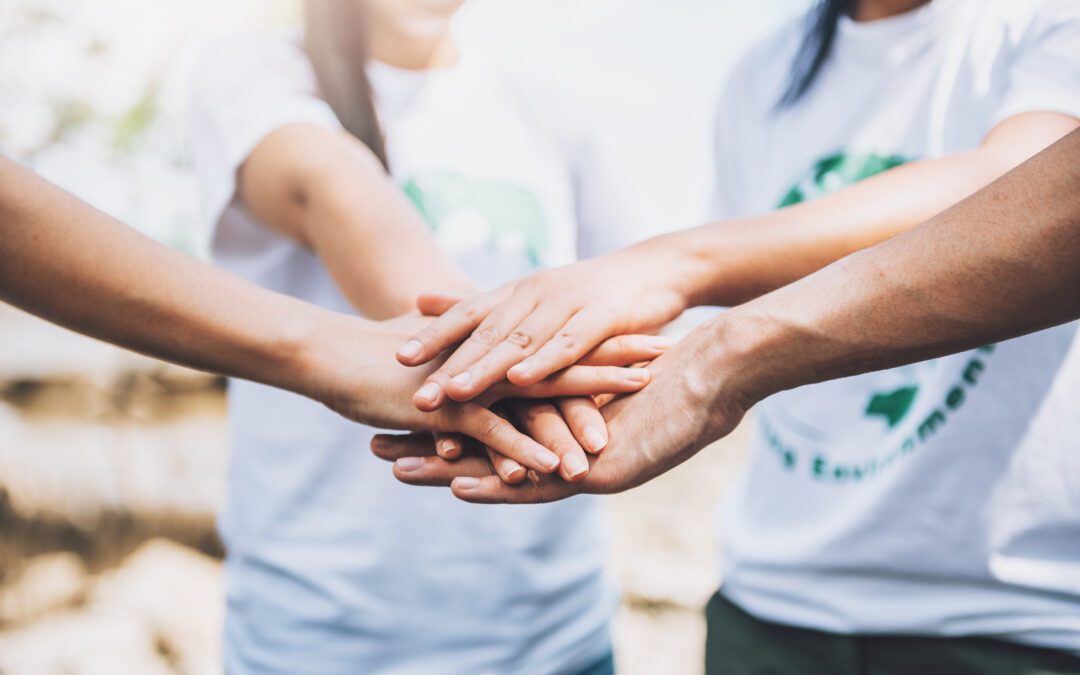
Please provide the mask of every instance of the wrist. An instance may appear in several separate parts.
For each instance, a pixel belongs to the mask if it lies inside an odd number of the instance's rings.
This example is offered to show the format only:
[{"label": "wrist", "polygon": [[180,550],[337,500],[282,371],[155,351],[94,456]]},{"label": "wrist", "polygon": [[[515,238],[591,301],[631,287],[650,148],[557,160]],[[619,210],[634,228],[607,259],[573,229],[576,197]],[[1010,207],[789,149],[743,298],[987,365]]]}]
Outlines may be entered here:
[{"label": "wrist", "polygon": [[342,367],[355,360],[355,351],[350,359],[347,349],[365,351],[364,342],[377,325],[359,318],[316,308],[304,308],[311,310],[297,313],[290,321],[280,322],[289,325],[282,328],[277,340],[281,362],[278,366],[282,382],[275,385],[330,405],[345,394],[338,391]]},{"label": "wrist", "polygon": [[765,313],[738,307],[729,310],[703,324],[698,330],[703,347],[704,374],[718,389],[712,395],[717,401],[733,404],[745,411],[763,399],[793,386],[794,370],[801,362],[797,349],[797,341],[783,323],[777,321]]},{"label": "wrist", "polygon": [[668,285],[683,298],[686,308],[705,305],[717,304],[717,296],[723,281],[720,276],[725,268],[720,256],[729,247],[718,245],[715,226],[706,225],[682,231],[661,235],[654,240],[658,249],[666,251],[669,270]]},{"label": "wrist", "polygon": [[634,257],[630,268],[642,271],[651,287],[671,294],[679,306],[680,311],[699,305],[704,293],[703,284],[706,283],[704,266],[694,253],[692,230],[658,235],[626,249],[624,253]]}]

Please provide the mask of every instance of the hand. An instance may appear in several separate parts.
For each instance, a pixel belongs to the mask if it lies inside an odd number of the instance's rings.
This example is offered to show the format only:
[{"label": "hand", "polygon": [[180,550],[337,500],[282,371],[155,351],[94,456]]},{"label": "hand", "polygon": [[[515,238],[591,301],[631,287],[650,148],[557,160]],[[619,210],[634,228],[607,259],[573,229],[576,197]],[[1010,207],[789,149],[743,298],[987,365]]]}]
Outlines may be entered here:
[{"label": "hand", "polygon": [[[541,473],[554,472],[561,463],[560,456],[518,431],[510,422],[488,408],[505,398],[545,398],[637,391],[649,382],[649,372],[641,368],[623,368],[610,365],[633,363],[656,354],[655,349],[628,341],[604,351],[596,365],[572,367],[534,385],[519,387],[505,383],[494,388],[476,402],[448,405],[433,413],[419,412],[412,403],[410,395],[437,363],[423,369],[406,368],[394,361],[393,352],[408,333],[401,332],[401,321],[381,325],[346,316],[331,316],[328,320],[334,324],[321,326],[305,360],[307,375],[303,391],[349,419],[385,428],[461,433],[471,437],[524,466]],[[607,434],[598,416],[591,420],[583,417],[577,432],[584,438],[589,429]]]},{"label": "hand", "polygon": [[[428,362],[456,343],[465,340],[441,367],[432,372],[414,400],[419,410],[435,410],[449,398],[456,401],[469,401],[505,378],[518,386],[529,386],[582,359],[608,337],[653,329],[677,317],[686,308],[689,285],[676,248],[660,237],[622,251],[571,266],[540,272],[495,290],[451,305],[457,298],[439,295],[423,295],[418,302],[425,313],[443,315],[403,345],[398,352],[398,361],[411,367]],[[664,344],[666,339],[656,337],[657,344]]]},{"label": "hand", "polygon": [[591,469],[581,482],[569,483],[555,476],[529,473],[527,480],[513,486],[501,480],[486,457],[470,456],[450,463],[435,455],[429,440],[422,436],[377,436],[372,442],[373,451],[384,459],[395,460],[394,473],[398,479],[414,485],[451,486],[455,495],[467,501],[483,503],[523,503],[556,501],[579,493],[613,493],[635,487],[683,462],[707,444],[731,432],[759,396],[742,393],[752,391],[747,360],[725,345],[723,323],[715,320],[700,327],[649,367],[655,372],[651,384],[642,391],[620,398],[602,409],[612,439],[601,455],[590,457]]},{"label": "hand", "polygon": [[[584,479],[590,468],[585,452],[599,453],[607,442],[606,422],[591,397],[573,397],[534,402],[525,400],[510,401],[503,408],[504,416],[517,421],[518,428],[522,429],[538,442],[553,451],[560,459],[558,474],[566,481],[574,482]],[[519,483],[527,477],[526,467],[486,446],[481,454],[474,445],[473,454],[486,457],[496,474],[507,484]],[[442,459],[452,461],[462,457],[468,440],[458,434],[446,434],[437,432],[432,435],[434,452]]]}]

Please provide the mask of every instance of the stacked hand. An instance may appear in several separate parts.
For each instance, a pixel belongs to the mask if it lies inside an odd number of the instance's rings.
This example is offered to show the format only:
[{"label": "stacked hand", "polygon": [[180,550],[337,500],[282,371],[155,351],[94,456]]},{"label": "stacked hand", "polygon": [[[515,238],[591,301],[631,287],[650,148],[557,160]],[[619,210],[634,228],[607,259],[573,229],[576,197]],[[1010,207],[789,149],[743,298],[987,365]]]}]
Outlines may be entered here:
[{"label": "stacked hand", "polygon": [[[563,479],[578,480],[589,470],[583,446],[596,453],[608,442],[606,424],[590,395],[635,392],[649,383],[649,370],[621,367],[655,358],[663,352],[667,342],[651,336],[627,336],[601,344],[578,363],[526,387],[503,381],[467,403],[450,402],[429,413],[414,408],[411,394],[440,365],[441,359],[421,368],[407,368],[395,362],[393,353],[422,320],[415,316],[376,325],[344,316],[333,318],[334,324],[322,327],[310,360],[319,374],[311,380],[321,382],[319,390],[305,392],[347,418],[385,428],[435,432],[434,444],[429,434],[427,441],[440,456],[452,459],[461,455],[465,436],[489,449],[488,460],[498,471],[498,475],[511,482],[525,479],[526,469],[541,475],[558,471]],[[519,431],[513,422],[520,424],[531,436]]]},{"label": "stacked hand", "polygon": [[[530,471],[527,480],[514,484],[506,482],[485,454],[473,451],[453,462],[437,455],[428,437],[416,434],[407,436],[379,435],[371,444],[376,455],[394,462],[395,477],[414,485],[451,486],[455,495],[464,500],[485,503],[526,503],[554,501],[580,493],[613,493],[637,486],[683,462],[714,439],[731,432],[755,400],[738,393],[744,390],[744,374],[731,366],[726,373],[702,369],[702,363],[724,363],[724,358],[718,358],[717,329],[716,325],[697,330],[651,364],[652,380],[642,391],[618,398],[601,409],[611,434],[611,441],[601,454],[590,457],[591,468],[582,481],[572,482]],[[726,359],[734,364],[740,360]]]},{"label": "stacked hand", "polygon": [[426,364],[463,340],[450,357],[430,374],[413,399],[420,410],[435,410],[449,399],[460,402],[472,400],[502,380],[526,387],[578,362],[609,337],[653,330],[677,317],[687,307],[689,270],[679,257],[677,249],[661,237],[596,259],[561,268],[541,272],[465,300],[453,296],[429,295],[419,298],[420,310],[441,316],[398,349],[399,362],[411,366]]}]

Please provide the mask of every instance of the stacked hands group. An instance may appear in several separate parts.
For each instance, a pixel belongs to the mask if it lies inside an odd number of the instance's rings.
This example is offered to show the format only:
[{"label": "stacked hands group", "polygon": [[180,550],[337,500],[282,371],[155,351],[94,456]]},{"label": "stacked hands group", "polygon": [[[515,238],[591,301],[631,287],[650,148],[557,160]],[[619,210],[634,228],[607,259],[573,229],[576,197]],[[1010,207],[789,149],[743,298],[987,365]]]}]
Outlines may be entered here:
[{"label": "stacked hands group", "polygon": [[606,493],[632,488],[665,471],[738,423],[749,403],[702,416],[703,403],[716,397],[687,379],[696,369],[686,367],[701,354],[693,335],[677,343],[654,332],[681,313],[686,305],[676,293],[656,291],[640,295],[579,283],[578,273],[598,278],[577,266],[544,272],[471,298],[434,293],[418,298],[419,315],[403,319],[403,328],[423,327],[397,346],[396,360],[409,368],[407,380],[421,383],[411,391],[412,404],[426,415],[424,424],[409,427],[430,430],[403,435],[376,435],[371,448],[377,456],[392,461],[396,478],[413,485],[450,487],[458,498],[479,503],[540,502],[561,499],[581,492]]}]

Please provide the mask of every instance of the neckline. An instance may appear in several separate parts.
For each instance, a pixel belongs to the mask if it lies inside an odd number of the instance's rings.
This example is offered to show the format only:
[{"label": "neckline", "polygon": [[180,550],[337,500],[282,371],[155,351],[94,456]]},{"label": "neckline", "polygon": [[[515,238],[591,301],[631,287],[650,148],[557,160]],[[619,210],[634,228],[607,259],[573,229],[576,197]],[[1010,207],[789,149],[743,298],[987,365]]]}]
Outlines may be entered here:
[{"label": "neckline", "polygon": [[924,31],[938,19],[942,13],[956,4],[954,0],[931,0],[931,2],[901,14],[876,20],[859,22],[846,15],[841,16],[838,25],[838,34],[844,42],[870,44],[879,48],[883,46],[881,40],[890,41]]}]

